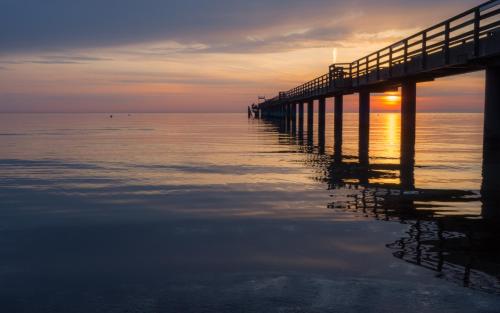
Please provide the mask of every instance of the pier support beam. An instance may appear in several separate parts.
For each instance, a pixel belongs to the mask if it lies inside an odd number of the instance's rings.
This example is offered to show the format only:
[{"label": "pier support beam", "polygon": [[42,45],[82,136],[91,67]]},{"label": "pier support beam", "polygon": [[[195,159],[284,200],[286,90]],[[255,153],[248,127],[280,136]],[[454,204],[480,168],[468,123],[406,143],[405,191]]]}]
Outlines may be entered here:
[{"label": "pier support beam", "polygon": [[292,121],[291,114],[291,105],[292,104],[288,103],[286,105],[286,123],[287,127],[286,128],[289,133],[291,130],[291,119]]},{"label": "pier support beam", "polygon": [[296,133],[297,127],[297,105],[295,102],[290,104],[291,108],[291,126],[292,133],[295,137]]},{"label": "pier support beam", "polygon": [[288,103],[282,105],[283,107],[283,129],[286,131],[288,131],[288,126],[290,125],[288,111]]},{"label": "pier support beam", "polygon": [[308,140],[308,144],[312,145],[313,143],[313,139],[314,111],[314,103],[311,99],[307,104],[307,123],[308,121],[307,130],[308,134],[307,136]]},{"label": "pier support beam", "polygon": [[323,154],[325,150],[325,140],[326,108],[326,98],[323,97],[319,99],[318,114],[318,138],[319,154]]},{"label": "pier support beam", "polygon": [[401,136],[400,159],[400,173],[401,187],[405,190],[413,190],[415,187],[414,177],[415,155],[416,122],[416,81],[406,81],[402,83],[401,102]]},{"label": "pier support beam", "polygon": [[304,103],[302,102],[300,102],[298,106],[298,128],[299,136],[301,137],[303,136],[304,126]]},{"label": "pier support beam", "polygon": [[489,67],[486,71],[484,126],[483,151],[483,170],[482,172],[483,178],[481,190],[483,205],[482,215],[486,218],[500,218],[500,67]]},{"label": "pier support beam", "polygon": [[359,155],[359,163],[362,165],[369,165],[369,139],[370,117],[370,93],[367,91],[361,91],[359,94],[359,147],[358,151]]},{"label": "pier support beam", "polygon": [[334,99],[334,156],[335,162],[342,162],[342,156],[343,124],[343,95],[337,95]]}]

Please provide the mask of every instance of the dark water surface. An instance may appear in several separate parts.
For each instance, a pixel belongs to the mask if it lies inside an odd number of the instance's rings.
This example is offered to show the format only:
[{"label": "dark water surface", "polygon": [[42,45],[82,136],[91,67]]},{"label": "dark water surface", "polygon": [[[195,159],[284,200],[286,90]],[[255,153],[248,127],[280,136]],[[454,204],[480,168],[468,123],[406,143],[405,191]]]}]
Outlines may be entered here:
[{"label": "dark water surface", "polygon": [[500,312],[500,239],[495,206],[481,202],[482,138],[482,114],[418,114],[415,190],[402,190],[399,175],[399,114],[372,114],[370,167],[357,165],[357,115],[346,114],[343,161],[333,159],[333,116],[327,115],[326,147],[324,155],[318,143],[280,131],[279,126],[236,114],[117,114],[112,119],[102,114],[1,114],[0,119],[0,312],[405,312]]}]

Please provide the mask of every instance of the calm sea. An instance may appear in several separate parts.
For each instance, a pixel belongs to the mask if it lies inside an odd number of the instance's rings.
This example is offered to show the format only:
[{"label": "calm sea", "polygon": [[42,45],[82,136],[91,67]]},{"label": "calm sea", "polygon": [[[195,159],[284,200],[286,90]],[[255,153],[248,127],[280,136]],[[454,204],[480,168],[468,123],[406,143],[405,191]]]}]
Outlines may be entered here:
[{"label": "calm sea", "polygon": [[325,150],[318,146],[317,134],[296,136],[273,123],[250,119],[244,114],[116,114],[112,116],[100,114],[0,114],[0,312],[8,312],[304,312],[500,312],[500,255],[497,225],[483,216],[495,209],[482,205],[480,192],[482,177],[482,114],[418,114],[415,183],[411,190],[401,188],[399,173],[400,118],[398,114],[371,114],[370,166],[357,164],[357,114],[345,114],[343,160],[333,158],[333,115],[327,115]]}]

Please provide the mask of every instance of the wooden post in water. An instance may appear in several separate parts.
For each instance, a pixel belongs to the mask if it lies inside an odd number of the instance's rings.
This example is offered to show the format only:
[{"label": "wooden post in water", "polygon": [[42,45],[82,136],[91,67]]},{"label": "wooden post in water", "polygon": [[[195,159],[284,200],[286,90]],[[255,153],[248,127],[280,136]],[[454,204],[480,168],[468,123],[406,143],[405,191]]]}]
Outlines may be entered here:
[{"label": "wooden post in water", "polygon": [[318,113],[318,138],[319,154],[323,154],[325,150],[325,140],[326,108],[326,98],[322,96],[319,100]]},{"label": "wooden post in water", "polygon": [[313,143],[313,130],[314,110],[314,104],[313,100],[309,100],[307,104],[307,117],[308,125],[307,129],[308,133],[308,144],[312,145]]},{"label": "wooden post in water", "polygon": [[370,93],[367,91],[360,91],[359,96],[359,147],[358,151],[359,155],[359,163],[362,165],[369,165],[369,138],[370,116]]},{"label": "wooden post in water", "polygon": [[290,132],[291,128],[291,105],[292,104],[289,103],[285,104],[286,110],[286,118],[285,116],[286,124],[286,128],[287,132]]},{"label": "wooden post in water", "polygon": [[293,135],[296,135],[297,117],[297,107],[295,102],[294,102],[290,104],[291,110],[291,126],[292,124],[291,130]]},{"label": "wooden post in water", "polygon": [[301,101],[298,106],[298,128],[299,136],[301,137],[303,136],[304,124],[304,103]]},{"label": "wooden post in water", "polygon": [[343,129],[343,95],[336,95],[334,99],[334,152],[335,162],[342,162],[342,145],[343,133],[342,135]]},{"label": "wooden post in water", "polygon": [[483,170],[482,172],[483,178],[481,190],[483,204],[482,215],[486,218],[500,218],[500,67],[491,67],[486,69],[485,100],[484,123],[483,152]]},{"label": "wooden post in water", "polygon": [[290,125],[289,121],[288,120],[288,103],[286,103],[282,105],[283,107],[283,127],[285,131],[288,131],[288,125]]},{"label": "wooden post in water", "polygon": [[406,81],[402,83],[401,102],[401,137],[400,160],[400,180],[402,189],[407,190],[413,190],[415,187],[414,177],[415,155],[416,120],[416,81]]}]

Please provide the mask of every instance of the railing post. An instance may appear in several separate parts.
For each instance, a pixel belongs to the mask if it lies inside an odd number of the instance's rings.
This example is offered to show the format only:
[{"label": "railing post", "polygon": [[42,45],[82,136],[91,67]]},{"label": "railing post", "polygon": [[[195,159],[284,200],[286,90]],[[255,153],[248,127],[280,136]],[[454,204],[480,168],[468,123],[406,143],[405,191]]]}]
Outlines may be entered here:
[{"label": "railing post", "polygon": [[353,81],[352,72],[353,71],[352,67],[352,63],[350,63],[349,66],[349,74],[350,78],[349,76],[350,82],[351,87],[353,85]]},{"label": "railing post", "polygon": [[359,68],[360,70],[359,61],[360,60],[355,61],[357,62],[356,70],[357,76],[357,86],[361,85],[360,84],[360,76],[359,71],[360,73]]},{"label": "railing post", "polygon": [[404,52],[404,54],[405,62],[403,66],[404,66],[404,69],[405,75],[408,71],[408,39],[405,39]]},{"label": "railing post", "polygon": [[389,77],[392,77],[392,66],[393,56],[392,58],[393,51],[393,47],[391,46],[390,45],[389,50]]},{"label": "railing post", "polygon": [[365,82],[368,83],[369,81],[369,75],[368,77],[369,69],[369,56],[367,56],[365,62],[366,62],[365,67],[366,71],[365,69]]},{"label": "railing post", "polygon": [[408,41],[406,38],[404,41],[404,50],[403,55],[404,59],[403,68],[403,72],[406,74],[408,70],[407,68],[408,50]]},{"label": "railing post", "polygon": [[377,57],[376,64],[376,68],[377,66],[376,73],[376,77],[377,81],[380,80],[380,51],[377,51],[376,59]]},{"label": "railing post", "polygon": [[427,67],[427,33],[424,31],[422,34],[422,69],[424,69],[424,71]]},{"label": "railing post", "polygon": [[480,51],[480,8],[476,8],[474,12],[474,56],[478,58]]},{"label": "railing post", "polygon": [[445,35],[444,45],[444,49],[445,65],[449,65],[450,63],[450,55],[449,51],[450,39],[450,23],[448,20],[445,24],[445,31],[444,35]]}]

